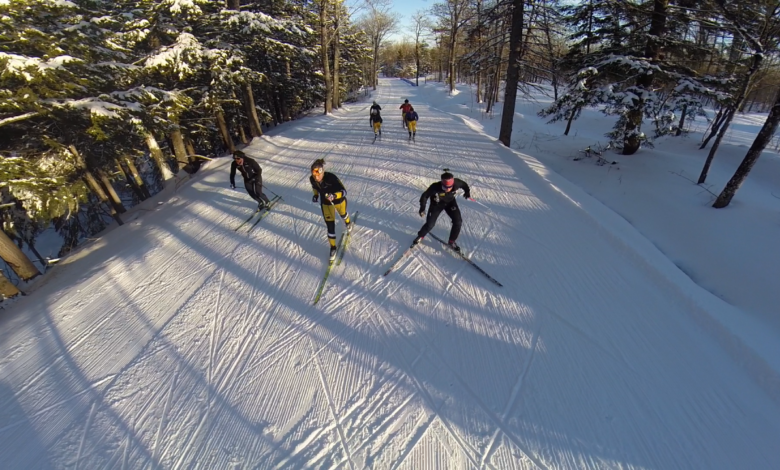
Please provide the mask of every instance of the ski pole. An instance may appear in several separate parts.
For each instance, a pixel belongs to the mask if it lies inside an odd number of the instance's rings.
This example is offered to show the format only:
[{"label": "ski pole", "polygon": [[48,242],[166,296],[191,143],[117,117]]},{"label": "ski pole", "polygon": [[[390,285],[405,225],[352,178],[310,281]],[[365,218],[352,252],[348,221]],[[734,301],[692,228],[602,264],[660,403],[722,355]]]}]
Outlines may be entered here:
[{"label": "ski pole", "polygon": [[268,188],[266,187],[263,188],[275,196],[277,196],[281,198],[281,196],[279,196],[279,195]]}]

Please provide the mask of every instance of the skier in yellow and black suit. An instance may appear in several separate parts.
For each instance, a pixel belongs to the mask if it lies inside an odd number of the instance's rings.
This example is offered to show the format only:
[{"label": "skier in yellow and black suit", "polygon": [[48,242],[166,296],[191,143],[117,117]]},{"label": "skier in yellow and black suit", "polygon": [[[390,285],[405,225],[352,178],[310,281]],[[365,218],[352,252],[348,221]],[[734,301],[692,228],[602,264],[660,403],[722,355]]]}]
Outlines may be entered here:
[{"label": "skier in yellow and black suit", "polygon": [[336,211],[344,220],[349,232],[352,226],[347,210],[347,201],[346,196],[347,192],[343,184],[335,174],[324,171],[324,159],[318,159],[311,166],[311,172],[310,181],[314,194],[312,200],[315,203],[320,202],[323,216],[327,226],[327,234],[330,245],[330,260],[335,259],[337,249],[336,244],[335,219]]}]

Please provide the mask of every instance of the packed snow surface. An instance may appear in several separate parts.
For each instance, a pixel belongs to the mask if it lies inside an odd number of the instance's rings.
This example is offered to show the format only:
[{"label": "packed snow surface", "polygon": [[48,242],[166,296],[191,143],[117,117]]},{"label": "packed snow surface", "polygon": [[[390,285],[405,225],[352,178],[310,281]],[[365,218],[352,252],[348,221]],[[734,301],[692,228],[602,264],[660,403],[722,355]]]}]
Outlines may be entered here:
[{"label": "packed snow surface", "polygon": [[[302,119],[252,143],[245,151],[260,161],[267,189],[285,198],[252,232],[233,231],[255,207],[242,188],[228,190],[229,159],[217,160],[165,202],[96,240],[55,268],[33,294],[19,301],[0,318],[0,452],[4,468],[477,468],[768,469],[780,467],[780,401],[771,368],[756,365],[705,326],[712,319],[700,292],[676,287],[661,251],[640,249],[627,238],[643,238],[616,215],[533,158],[508,149],[480,132],[471,120],[443,111],[419,97],[411,101],[420,117],[416,142],[408,142],[397,108],[413,87],[399,80],[384,80],[373,96],[384,108],[383,138],[374,144],[368,120],[369,102],[348,105],[333,115]],[[424,221],[417,215],[419,195],[445,168],[470,184],[475,202],[460,200],[464,224],[459,242],[470,257],[505,286],[496,286],[431,238],[388,276],[381,275],[409,244]],[[347,186],[350,212],[361,212],[343,263],[333,269],[321,301],[313,306],[314,294],[325,270],[328,248],[320,207],[311,203],[309,164],[321,156]],[[450,227],[444,214],[434,232],[445,240]]]}]

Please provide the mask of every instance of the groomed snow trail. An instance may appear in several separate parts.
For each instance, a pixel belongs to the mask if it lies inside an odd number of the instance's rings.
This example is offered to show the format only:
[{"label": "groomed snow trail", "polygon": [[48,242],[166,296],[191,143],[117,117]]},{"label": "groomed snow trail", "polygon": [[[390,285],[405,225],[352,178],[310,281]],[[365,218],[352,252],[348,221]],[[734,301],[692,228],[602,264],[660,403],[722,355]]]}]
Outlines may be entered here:
[{"label": "groomed snow trail", "polygon": [[[538,468],[768,469],[780,466],[780,407],[694,323],[688,303],[613,242],[582,208],[508,150],[471,130],[461,118],[436,111],[424,98],[436,92],[385,79],[374,96],[384,109],[383,139],[372,145],[367,103],[348,105],[333,116],[306,118],[252,144],[246,152],[259,159],[267,187],[285,200],[249,234],[233,231],[254,206],[243,190],[228,191],[229,160],[210,167],[167,203],[103,237],[94,246],[53,271],[46,283],[1,316],[0,328],[0,448],[4,468],[342,468],[359,469],[486,468],[515,469]],[[422,222],[417,213],[419,195],[446,167],[468,182],[478,203],[459,201],[465,224],[459,242],[473,259],[505,286],[497,287],[431,239],[385,278],[381,274],[411,241]],[[318,206],[311,204],[309,164],[321,156],[348,187],[349,211],[361,214],[342,265],[334,268],[318,306],[311,303],[327,262],[326,230]],[[408,143],[397,106],[408,96],[421,116],[416,143]],[[434,232],[444,239],[449,233],[449,220],[444,214]]]}]

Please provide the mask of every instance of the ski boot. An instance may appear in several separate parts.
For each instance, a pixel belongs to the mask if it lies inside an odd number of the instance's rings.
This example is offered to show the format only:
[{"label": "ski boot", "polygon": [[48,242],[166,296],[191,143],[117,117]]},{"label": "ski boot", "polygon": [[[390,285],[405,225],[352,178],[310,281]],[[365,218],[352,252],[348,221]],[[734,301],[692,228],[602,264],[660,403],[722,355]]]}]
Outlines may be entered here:
[{"label": "ski boot", "polygon": [[450,240],[452,241],[449,241],[448,245],[451,249],[457,253],[461,254],[461,248],[455,243],[457,242]]},{"label": "ski boot", "polygon": [[416,246],[422,241],[424,237],[418,236],[413,240],[411,247],[415,247]]},{"label": "ski boot", "polygon": [[329,260],[332,261],[336,258],[337,249],[335,246],[331,246],[333,247],[330,247]]}]

